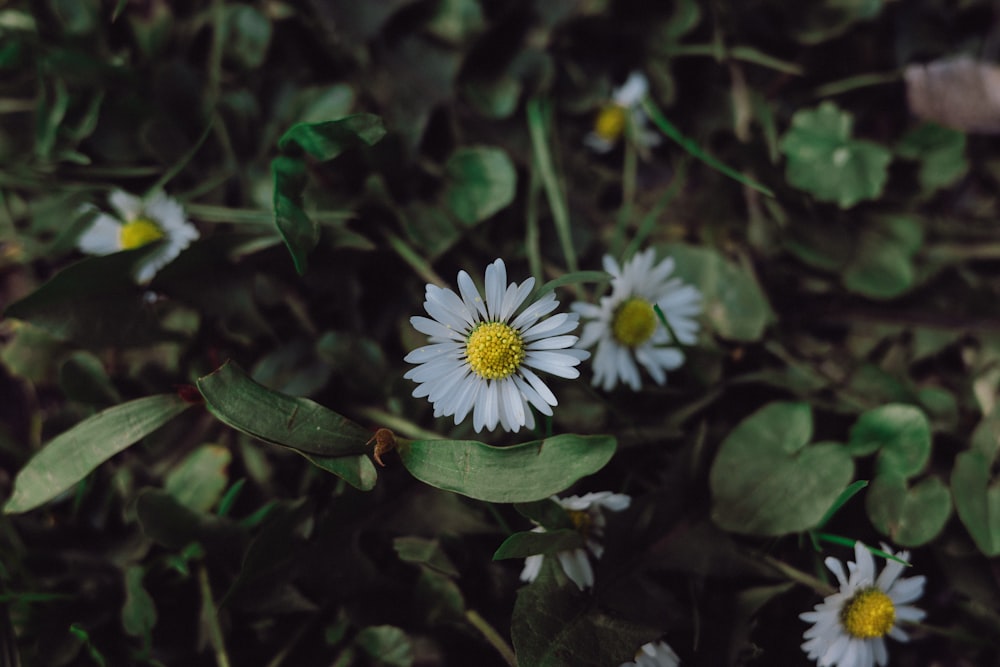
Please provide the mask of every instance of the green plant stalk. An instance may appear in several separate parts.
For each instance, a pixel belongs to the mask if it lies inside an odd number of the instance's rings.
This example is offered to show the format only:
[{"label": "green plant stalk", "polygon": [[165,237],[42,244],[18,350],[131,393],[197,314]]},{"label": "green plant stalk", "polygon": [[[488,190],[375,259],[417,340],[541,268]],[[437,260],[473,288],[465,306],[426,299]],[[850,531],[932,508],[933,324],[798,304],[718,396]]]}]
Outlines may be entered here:
[{"label": "green plant stalk", "polygon": [[446,282],[437,274],[426,260],[418,253],[414,250],[401,238],[386,231],[385,236],[391,248],[422,278],[429,283],[442,287],[446,287]]},{"label": "green plant stalk", "polygon": [[511,667],[517,667],[517,660],[512,648],[490,624],[480,615],[475,610],[466,610],[465,616],[469,623],[478,630],[491,645],[498,651],[505,661]]},{"label": "green plant stalk", "polygon": [[535,163],[540,173],[565,259],[568,271],[573,272],[579,270],[572,242],[570,220],[566,201],[559,185],[547,139],[545,112],[542,107],[542,101],[534,97],[526,104],[526,110]]},{"label": "green plant stalk", "polygon": [[646,97],[642,103],[643,109],[663,133],[689,153],[721,173],[744,185],[773,198],[775,196],[772,190],[731,168],[703,151],[696,142],[686,137],[667,119],[650,98]]},{"label": "green plant stalk", "polygon": [[621,257],[625,261],[632,257],[646,241],[651,234],[660,216],[679,191],[685,181],[687,159],[683,159],[679,164],[673,180],[667,190],[656,204],[641,220],[633,238],[626,247]]},{"label": "green plant stalk", "polygon": [[208,627],[209,640],[215,652],[216,664],[220,667],[231,667],[225,647],[223,634],[218,621],[218,615],[212,594],[206,566],[202,563],[198,567],[198,583],[202,598],[201,615]]},{"label": "green plant stalk", "polygon": [[792,581],[806,586],[812,589],[822,596],[829,596],[837,591],[833,587],[817,578],[803,572],[769,555],[764,554],[762,558],[765,563],[782,574],[783,576]]},{"label": "green plant stalk", "polygon": [[525,249],[528,259],[530,272],[535,279],[537,284],[541,284],[544,278],[540,247],[540,230],[538,216],[538,201],[541,185],[537,164],[533,161],[530,167],[530,173],[526,210]]},{"label": "green plant stalk", "polygon": [[[612,257],[621,257],[622,246],[634,209],[637,181],[638,152],[635,145],[636,133],[635,125],[631,115],[627,116],[622,183],[622,204],[619,210],[613,238],[610,247]],[[627,260],[628,256],[623,256],[622,260]]]}]

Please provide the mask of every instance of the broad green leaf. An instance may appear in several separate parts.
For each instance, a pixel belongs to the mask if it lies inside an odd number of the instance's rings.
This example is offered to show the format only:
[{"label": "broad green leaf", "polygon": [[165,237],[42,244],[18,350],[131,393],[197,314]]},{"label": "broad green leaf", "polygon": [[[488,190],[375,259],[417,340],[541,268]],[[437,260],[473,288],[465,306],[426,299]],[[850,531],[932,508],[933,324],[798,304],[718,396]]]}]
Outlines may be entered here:
[{"label": "broad green leaf", "polygon": [[300,275],[305,273],[307,266],[307,256],[315,247],[319,239],[319,226],[305,213],[302,195],[307,179],[305,162],[299,158],[280,155],[271,162],[273,181],[273,202],[275,223],[292,257],[297,271]]},{"label": "broad green leaf", "polygon": [[591,594],[580,592],[573,584],[559,586],[552,573],[553,568],[543,568],[541,575],[534,583],[521,588],[518,592],[511,624],[511,635],[519,665],[535,667],[606,667],[632,660],[637,649],[645,643],[653,640],[660,634],[657,629],[633,624],[603,612]]},{"label": "broad green leaf", "polygon": [[925,544],[936,537],[943,529],[951,513],[951,497],[948,489],[937,477],[929,477],[911,488],[907,487],[906,478],[893,472],[876,476],[867,493],[866,504],[868,515],[876,529],[891,539],[895,544],[912,547]]},{"label": "broad green leaf", "polygon": [[272,35],[272,27],[269,18],[252,6],[245,4],[228,4],[223,6],[225,12],[224,25],[225,54],[247,69],[254,69],[261,66],[266,58]]},{"label": "broad green leaf", "polygon": [[521,558],[536,554],[553,554],[565,551],[570,551],[583,547],[585,543],[584,537],[579,531],[572,529],[561,529],[548,532],[542,532],[528,531],[515,533],[507,538],[498,548],[493,556],[493,560]]},{"label": "broad green leaf", "polygon": [[[165,491],[148,487],[140,492],[136,501],[136,514],[145,535],[154,542],[173,550],[183,549],[196,542],[201,544],[210,551],[220,551],[236,557],[245,545],[245,531],[232,521],[209,514],[199,514],[181,505]],[[194,548],[193,555],[199,555],[199,550]]]},{"label": "broad green leaf", "polygon": [[196,512],[207,512],[218,502],[228,483],[228,467],[231,460],[231,455],[228,449],[219,445],[205,445],[190,453],[184,460],[167,475],[164,486],[165,490],[182,505]]},{"label": "broad green leaf", "polygon": [[136,250],[86,258],[66,268],[28,296],[10,305],[4,312],[4,317],[24,320],[47,331],[61,340],[71,340],[85,347],[132,347],[177,338],[174,334],[162,329],[153,311],[143,301],[143,289],[133,282],[133,268],[151,251],[148,246]]},{"label": "broad green leaf", "polygon": [[399,537],[394,539],[393,546],[401,561],[421,564],[450,577],[458,577],[460,573],[454,564],[441,547],[440,542],[436,539],[428,539],[417,537]]},{"label": "broad green leaf", "polygon": [[125,570],[125,601],[121,611],[123,629],[131,636],[143,638],[144,646],[149,646],[151,639],[151,633],[157,622],[157,614],[155,604],[153,599],[143,586],[144,568],[138,565],[130,565]]},{"label": "broad green leaf", "polygon": [[96,356],[83,350],[72,353],[64,360],[59,370],[59,385],[67,398],[89,404],[102,405],[115,404],[121,402],[121,396],[109,377],[102,361]]},{"label": "broad green leaf", "polygon": [[924,413],[917,407],[904,404],[889,404],[863,413],[851,429],[847,449],[853,456],[864,456],[880,450],[877,468],[878,474],[891,473],[908,478],[920,473],[927,464],[931,450],[931,435],[930,426]]},{"label": "broad green leaf", "polygon": [[385,136],[386,132],[382,119],[374,114],[360,113],[340,119],[316,123],[299,123],[292,126],[279,140],[279,149],[290,156],[302,151],[320,162],[332,160],[348,149],[363,146],[373,146]]},{"label": "broad green leaf", "polygon": [[895,216],[873,219],[859,235],[853,256],[844,269],[842,277],[845,286],[852,291],[871,298],[884,299],[897,297],[913,287],[916,275],[912,259],[922,244],[923,231],[918,221],[910,216]]},{"label": "broad green leaf", "polygon": [[220,421],[242,432],[269,443],[289,448],[305,457],[318,467],[341,477],[356,487],[367,490],[374,486],[376,473],[369,459],[363,454],[370,435],[367,430],[342,416],[306,398],[293,397],[270,390],[255,382],[241,369],[232,362],[228,362],[216,371],[198,380],[198,387],[206,401],[206,406]]},{"label": "broad green leaf", "polygon": [[712,332],[730,340],[748,342],[759,340],[763,335],[765,328],[773,319],[771,308],[755,277],[740,266],[730,263],[713,250],[682,244],[670,244],[659,247],[660,256],[674,258],[677,275],[698,288],[703,294],[703,318],[708,321],[708,327]]},{"label": "broad green leaf", "polygon": [[791,126],[782,138],[780,148],[787,157],[786,178],[791,185],[812,193],[818,200],[833,202],[845,210],[866,199],[874,199],[880,195],[888,179],[888,165],[892,158],[891,152],[878,144],[852,138],[853,117],[850,113],[840,110],[833,102],[825,101],[818,108],[801,110],[793,116]]},{"label": "broad green leaf", "polygon": [[405,632],[397,627],[387,625],[366,627],[359,632],[355,639],[355,643],[374,660],[376,665],[390,667],[410,667],[413,663],[413,647]]},{"label": "broad green leaf", "polygon": [[197,385],[213,415],[231,427],[266,442],[321,456],[349,456],[363,453],[370,434],[366,429],[309,399],[290,396],[273,391],[257,383],[232,361],[228,361],[213,373],[198,379]]},{"label": "broad green leaf", "polygon": [[414,599],[419,606],[418,616],[429,626],[433,626],[441,624],[453,626],[457,623],[463,626],[466,622],[464,597],[460,589],[453,579],[424,565],[414,588]]},{"label": "broad green leaf", "polygon": [[446,161],[446,183],[444,198],[450,210],[466,225],[473,225],[488,218],[512,203],[516,190],[517,175],[511,160],[501,148],[477,146],[459,148]]},{"label": "broad green leaf", "polygon": [[566,528],[573,528],[573,523],[565,508],[553,499],[547,498],[529,503],[515,503],[515,509],[523,516],[549,530],[554,530]]},{"label": "broad green leaf", "polygon": [[723,442],[710,471],[710,484],[713,501],[711,517],[722,528],[736,533],[775,536],[815,528],[851,480],[854,468],[850,455],[842,445],[836,443],[808,444],[812,434],[812,414],[808,403],[772,402],[739,423]]},{"label": "broad green leaf", "polygon": [[137,399],[105,410],[81,422],[53,439],[38,452],[18,473],[13,494],[4,507],[4,512],[8,514],[26,512],[47,502],[70,488],[104,462],[152,432],[191,406],[173,393]]},{"label": "broad green leaf", "polygon": [[991,478],[991,461],[978,450],[970,450],[960,453],[956,459],[950,482],[958,515],[981,551],[988,557],[1000,556],[1000,481]]},{"label": "broad green leaf", "polygon": [[398,451],[403,464],[414,477],[432,486],[489,502],[508,503],[538,500],[563,491],[578,480],[603,468],[613,455],[617,445],[615,437],[602,435],[583,436],[571,434],[565,434],[508,447],[494,447],[478,441],[458,440],[417,440],[399,445]]},{"label": "broad green leaf", "polygon": [[932,123],[924,123],[907,133],[896,147],[896,152],[902,157],[920,162],[919,181],[927,195],[938,189],[950,186],[963,176],[968,170],[969,164],[965,156],[967,138],[963,132]]}]

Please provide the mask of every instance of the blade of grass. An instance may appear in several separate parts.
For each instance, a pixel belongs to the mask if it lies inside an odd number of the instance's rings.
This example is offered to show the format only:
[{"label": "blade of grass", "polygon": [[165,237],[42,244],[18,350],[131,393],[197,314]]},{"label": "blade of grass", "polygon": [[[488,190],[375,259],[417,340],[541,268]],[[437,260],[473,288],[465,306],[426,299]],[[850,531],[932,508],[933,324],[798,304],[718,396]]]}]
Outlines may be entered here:
[{"label": "blade of grass", "polygon": [[855,495],[868,485],[868,480],[858,480],[853,483],[842,492],[834,502],[817,525],[817,527],[822,527],[835,515],[837,511],[851,499]]},{"label": "blade of grass", "polygon": [[667,119],[650,98],[646,97],[642,103],[643,109],[662,132],[694,157],[704,162],[721,173],[744,185],[770,197],[775,197],[773,191],[729,167],[710,155],[701,150],[696,142],[686,137]]},{"label": "blade of grass", "polygon": [[525,249],[531,274],[535,279],[540,284],[544,277],[540,247],[540,233],[538,215],[538,203],[541,187],[539,172],[534,160],[530,167],[529,183],[526,214]]},{"label": "blade of grass", "polygon": [[526,111],[531,139],[535,164],[538,169],[547,197],[568,270],[575,273],[578,266],[572,242],[570,220],[565,197],[559,185],[547,139],[548,132],[547,111],[542,100],[533,97],[526,105]]},{"label": "blade of grass", "polygon": [[673,179],[669,187],[656,204],[642,219],[631,242],[627,245],[621,257],[624,262],[632,257],[646,241],[651,234],[660,216],[679,191],[685,182],[688,158],[684,157],[679,163]]},{"label": "blade of grass", "polygon": [[427,261],[401,238],[391,233],[386,232],[385,237],[392,249],[422,278],[426,281],[441,287],[445,287],[446,283],[434,270]]},{"label": "blade of grass", "polygon": [[[815,531],[811,531],[817,539],[826,542],[852,548],[857,540],[841,536]],[[882,550],[863,544],[864,547],[870,552],[888,560],[892,560],[900,563],[908,567],[913,566],[909,562]]]}]

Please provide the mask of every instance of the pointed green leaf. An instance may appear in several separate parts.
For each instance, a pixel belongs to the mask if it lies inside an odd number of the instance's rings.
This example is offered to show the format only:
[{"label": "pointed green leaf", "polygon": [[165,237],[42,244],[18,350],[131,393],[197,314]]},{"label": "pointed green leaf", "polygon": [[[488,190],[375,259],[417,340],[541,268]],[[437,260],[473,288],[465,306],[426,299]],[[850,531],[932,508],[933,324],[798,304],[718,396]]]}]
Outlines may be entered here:
[{"label": "pointed green leaf", "polygon": [[561,529],[548,532],[542,532],[528,531],[515,533],[507,538],[494,553],[493,560],[521,558],[537,554],[552,554],[582,548],[585,544],[584,536],[578,531],[574,529]]},{"label": "pointed green leaf", "polygon": [[712,519],[720,527],[736,533],[760,535],[781,535],[815,528],[850,481],[854,470],[850,455],[842,445],[835,443],[808,444],[812,434],[812,418],[810,406],[804,403],[773,402],[765,406],[739,423],[723,442],[710,471],[710,484],[713,498]]},{"label": "pointed green leaf", "polygon": [[407,443],[401,442],[398,449],[403,464],[414,477],[432,486],[490,502],[508,503],[538,500],[563,491],[582,477],[600,470],[611,458],[617,446],[615,437],[602,435],[585,436],[566,434],[508,447],[494,447],[478,441],[458,440],[418,440]]},{"label": "pointed green leaf", "polygon": [[271,166],[273,181],[273,202],[275,223],[293,259],[297,272],[301,275],[306,271],[308,254],[314,249],[319,239],[319,226],[305,213],[302,195],[307,180],[305,163],[302,159],[286,156],[279,156],[272,161]]},{"label": "pointed green leaf", "polygon": [[137,399],[105,410],[83,421],[53,439],[36,454],[18,473],[13,494],[4,507],[6,514],[25,512],[44,504],[70,488],[101,464],[155,430],[191,406],[172,393]]},{"label": "pointed green leaf", "polygon": [[386,130],[380,117],[369,113],[361,113],[330,121],[315,123],[299,123],[291,127],[279,140],[279,148],[282,152],[292,155],[301,151],[320,161],[328,161],[337,157],[346,150],[354,147],[375,145],[385,136]]}]

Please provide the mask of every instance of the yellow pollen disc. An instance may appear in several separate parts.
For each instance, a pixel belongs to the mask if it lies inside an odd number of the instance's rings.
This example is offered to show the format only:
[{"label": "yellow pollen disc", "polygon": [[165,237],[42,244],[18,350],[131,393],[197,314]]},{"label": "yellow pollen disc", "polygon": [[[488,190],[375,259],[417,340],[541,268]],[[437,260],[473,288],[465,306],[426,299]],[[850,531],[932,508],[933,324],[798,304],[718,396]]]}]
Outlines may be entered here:
[{"label": "yellow pollen disc", "polygon": [[140,247],[164,237],[164,232],[154,221],[143,218],[138,218],[123,225],[120,232],[120,238],[122,249],[127,250]]},{"label": "yellow pollen disc", "polygon": [[602,108],[595,119],[594,132],[603,139],[609,142],[615,142],[622,136],[625,127],[627,110],[623,107],[617,104],[608,104]]},{"label": "yellow pollen disc", "polygon": [[576,529],[586,537],[590,531],[592,523],[592,518],[590,513],[585,510],[567,510],[570,519]]},{"label": "yellow pollen disc", "polygon": [[613,316],[611,328],[614,338],[620,343],[628,347],[635,347],[647,341],[653,334],[656,328],[657,318],[651,303],[639,298],[632,298],[620,305]]},{"label": "yellow pollen disc", "polygon": [[893,602],[886,593],[877,588],[869,588],[860,591],[843,606],[840,615],[841,623],[846,632],[855,638],[866,639],[882,637],[889,633],[895,622],[895,610]]},{"label": "yellow pollen disc", "polygon": [[525,357],[525,346],[519,333],[507,324],[498,322],[491,322],[478,325],[468,337],[466,347],[466,355],[470,367],[476,374],[485,379],[503,379],[513,374]]}]

